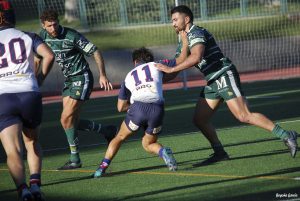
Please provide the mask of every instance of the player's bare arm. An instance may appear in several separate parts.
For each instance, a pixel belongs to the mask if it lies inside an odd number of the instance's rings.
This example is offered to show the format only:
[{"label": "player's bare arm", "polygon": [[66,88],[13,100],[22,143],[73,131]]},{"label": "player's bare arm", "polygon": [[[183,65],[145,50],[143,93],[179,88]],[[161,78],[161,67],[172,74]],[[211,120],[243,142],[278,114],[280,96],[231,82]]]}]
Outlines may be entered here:
[{"label": "player's bare arm", "polygon": [[201,61],[205,50],[205,46],[201,44],[196,44],[198,45],[193,46],[191,50],[189,51],[191,52],[189,56],[188,56],[186,60],[172,68],[169,67],[165,65],[160,64],[156,64],[156,67],[160,70],[166,73],[172,73],[181,71],[189,68],[192,67],[197,64]]},{"label": "player's bare arm", "polygon": [[129,101],[127,100],[118,99],[117,108],[119,112],[123,112],[127,111],[130,105]]},{"label": "player's bare arm", "polygon": [[49,73],[53,65],[54,59],[55,57],[53,53],[49,47],[46,44],[42,43],[37,48],[37,54],[38,54],[40,58],[39,58],[35,56],[35,60],[34,61],[35,65],[35,69],[36,71],[41,64],[41,68],[42,68],[40,72],[38,72],[37,76],[39,84],[40,86]]},{"label": "player's bare arm", "polygon": [[101,88],[105,87],[104,88],[104,90],[112,90],[113,88],[112,84],[111,84],[106,75],[105,67],[104,63],[104,59],[103,59],[102,55],[99,50],[96,50],[94,53],[94,58],[96,62],[99,72],[99,83]]}]

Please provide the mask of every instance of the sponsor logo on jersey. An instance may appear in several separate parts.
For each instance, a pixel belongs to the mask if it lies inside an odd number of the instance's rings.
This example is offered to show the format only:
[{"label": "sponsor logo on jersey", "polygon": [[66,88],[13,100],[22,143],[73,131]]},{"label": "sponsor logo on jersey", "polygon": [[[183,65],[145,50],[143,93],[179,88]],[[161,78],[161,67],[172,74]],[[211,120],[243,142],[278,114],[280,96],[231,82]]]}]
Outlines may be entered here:
[{"label": "sponsor logo on jersey", "polygon": [[62,48],[67,49],[71,49],[73,47],[71,42],[67,41],[63,41],[62,46]]},{"label": "sponsor logo on jersey", "polygon": [[0,78],[6,77],[14,75],[17,76],[15,75],[19,76],[22,76],[22,74],[19,74],[21,73],[17,70],[9,72],[8,72],[1,74],[0,73]]},{"label": "sponsor logo on jersey", "polygon": [[57,60],[61,60],[65,58],[66,58],[66,53],[58,52],[56,52],[55,55],[57,59]]},{"label": "sponsor logo on jersey", "polygon": [[151,88],[153,86],[150,84],[144,84],[140,85],[137,87],[136,88],[137,91],[141,89],[147,88]]},{"label": "sponsor logo on jersey", "polygon": [[76,96],[80,96],[80,92],[78,91],[76,91]]}]

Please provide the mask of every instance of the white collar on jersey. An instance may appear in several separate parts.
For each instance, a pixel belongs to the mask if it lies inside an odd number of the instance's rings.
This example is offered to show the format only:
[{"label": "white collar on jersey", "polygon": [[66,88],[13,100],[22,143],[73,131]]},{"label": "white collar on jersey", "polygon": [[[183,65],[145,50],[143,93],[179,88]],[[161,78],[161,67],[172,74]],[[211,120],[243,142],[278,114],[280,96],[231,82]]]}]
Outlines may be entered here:
[{"label": "white collar on jersey", "polygon": [[192,30],[190,29],[193,29],[195,25],[193,24],[189,30],[188,33]]}]

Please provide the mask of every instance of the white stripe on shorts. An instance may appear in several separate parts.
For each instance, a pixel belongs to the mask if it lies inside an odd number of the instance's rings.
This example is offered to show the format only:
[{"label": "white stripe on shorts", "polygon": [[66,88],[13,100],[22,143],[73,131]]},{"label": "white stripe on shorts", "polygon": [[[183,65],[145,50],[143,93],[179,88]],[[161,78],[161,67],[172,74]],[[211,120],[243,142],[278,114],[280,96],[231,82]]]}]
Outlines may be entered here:
[{"label": "white stripe on shorts", "polygon": [[241,95],[240,91],[236,84],[236,82],[234,78],[233,74],[231,70],[230,70],[226,72],[228,73],[227,74],[229,77],[230,83],[234,92],[236,96],[236,97],[240,97]]},{"label": "white stripe on shorts", "polygon": [[85,100],[84,99],[87,93],[87,89],[89,84],[89,77],[88,72],[85,72],[84,75],[85,78],[84,83],[85,81],[83,91],[82,93],[81,100]]}]

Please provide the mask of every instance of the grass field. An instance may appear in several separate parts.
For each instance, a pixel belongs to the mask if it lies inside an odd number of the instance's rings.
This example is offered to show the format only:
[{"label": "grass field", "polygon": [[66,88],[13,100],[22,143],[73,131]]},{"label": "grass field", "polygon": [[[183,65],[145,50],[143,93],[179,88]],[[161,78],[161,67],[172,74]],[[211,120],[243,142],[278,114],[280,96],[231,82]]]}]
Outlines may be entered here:
[{"label": "grass field", "polygon": [[[300,154],[293,159],[283,143],[265,130],[251,126],[240,124],[229,112],[225,105],[221,107],[213,120],[218,130],[218,134],[232,160],[208,165],[201,164],[212,152],[207,140],[198,132],[191,122],[194,107],[200,88],[191,88],[186,91],[182,90],[165,91],[166,103],[166,112],[164,130],[159,140],[163,144],[172,148],[179,165],[179,170],[175,172],[169,172],[161,159],[143,151],[141,144],[142,133],[138,133],[124,144],[108,170],[109,174],[105,177],[93,180],[90,176],[97,167],[98,162],[103,158],[106,147],[103,137],[93,133],[80,133],[81,153],[83,168],[72,171],[54,171],[57,167],[62,165],[68,158],[67,140],[59,123],[61,103],[44,105],[44,120],[41,131],[41,143],[44,149],[43,172],[43,190],[48,201],[104,201],[117,200],[148,201],[152,200],[167,201],[247,201],[300,200]],[[300,78],[295,79],[248,83],[243,87],[249,101],[251,110],[263,113],[285,128],[300,131]],[[90,100],[84,107],[82,117],[92,119],[105,124],[120,124],[125,114],[116,113],[116,97],[103,98]],[[16,200],[16,193],[5,163],[5,156],[1,146],[0,155],[0,201],[7,201]]]}]

